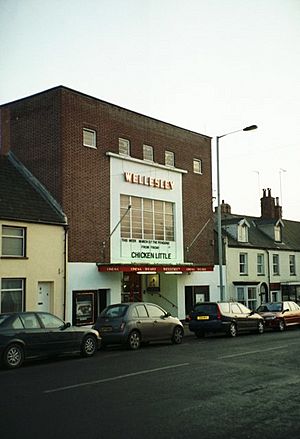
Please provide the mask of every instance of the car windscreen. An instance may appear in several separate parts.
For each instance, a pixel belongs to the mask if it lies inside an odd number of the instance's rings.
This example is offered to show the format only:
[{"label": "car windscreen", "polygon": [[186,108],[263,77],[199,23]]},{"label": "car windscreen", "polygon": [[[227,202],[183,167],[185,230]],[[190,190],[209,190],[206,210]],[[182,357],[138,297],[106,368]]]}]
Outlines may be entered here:
[{"label": "car windscreen", "polygon": [[259,312],[281,312],[282,310],[282,303],[280,302],[276,302],[272,303],[267,303],[260,306],[259,307],[257,310]]},{"label": "car windscreen", "polygon": [[194,310],[195,312],[208,315],[215,314],[217,313],[217,305],[215,304],[211,304],[199,303],[201,304],[196,304]]},{"label": "car windscreen", "polygon": [[128,308],[128,305],[113,305],[108,307],[101,312],[100,317],[105,318],[120,318],[124,316],[125,315]]}]

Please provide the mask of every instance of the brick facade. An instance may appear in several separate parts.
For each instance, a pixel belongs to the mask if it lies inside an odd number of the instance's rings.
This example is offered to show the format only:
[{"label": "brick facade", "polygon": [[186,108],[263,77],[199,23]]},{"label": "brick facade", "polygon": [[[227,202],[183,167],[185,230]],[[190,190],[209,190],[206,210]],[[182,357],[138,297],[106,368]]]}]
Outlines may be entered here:
[{"label": "brick facade", "polygon": [[[46,187],[61,205],[68,218],[69,228],[69,262],[99,262],[102,257],[102,242],[107,241],[110,233],[110,172],[108,152],[118,153],[118,138],[122,137],[131,141],[131,157],[143,159],[143,144],[152,145],[154,152],[154,161],[163,165],[165,150],[173,151],[175,155],[175,167],[189,171],[182,176],[184,247],[190,246],[197,234],[210,218],[211,219],[203,232],[185,255],[185,261],[206,266],[213,265],[212,179],[211,172],[211,138],[122,108],[64,87],[60,86],[49,90],[2,106],[5,113],[10,115],[10,146],[16,155]],[[83,128],[95,129],[97,133],[97,150],[83,146],[82,135]],[[203,175],[193,173],[193,158],[202,159]],[[105,259],[100,262],[109,262],[109,254],[106,250]]]}]

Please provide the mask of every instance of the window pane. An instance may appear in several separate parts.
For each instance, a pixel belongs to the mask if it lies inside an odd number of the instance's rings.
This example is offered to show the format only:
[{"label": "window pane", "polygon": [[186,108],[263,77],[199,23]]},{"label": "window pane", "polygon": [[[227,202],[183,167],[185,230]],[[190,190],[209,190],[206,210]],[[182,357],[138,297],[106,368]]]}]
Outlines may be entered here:
[{"label": "window pane", "polygon": [[64,322],[55,316],[50,314],[46,314],[40,313],[39,316],[42,321],[42,322],[46,329],[47,328],[60,328],[64,323]]},{"label": "window pane", "polygon": [[96,131],[87,129],[83,129],[83,145],[86,146],[96,148]]},{"label": "window pane", "polygon": [[153,161],[153,147],[148,145],[143,145],[143,159],[146,160]]},{"label": "window pane", "polygon": [[201,174],[202,172],[202,164],[201,160],[197,159],[194,159],[193,162],[193,172],[196,173],[197,173]]},{"label": "window pane", "polygon": [[129,155],[130,153],[130,144],[129,140],[121,138],[119,138],[119,152],[120,154]]},{"label": "window pane", "polygon": [[25,256],[24,252],[25,230],[24,228],[2,227],[2,256],[13,256],[20,257]]},{"label": "window pane", "polygon": [[165,151],[165,164],[166,166],[170,166],[174,167],[174,153],[170,151]]}]

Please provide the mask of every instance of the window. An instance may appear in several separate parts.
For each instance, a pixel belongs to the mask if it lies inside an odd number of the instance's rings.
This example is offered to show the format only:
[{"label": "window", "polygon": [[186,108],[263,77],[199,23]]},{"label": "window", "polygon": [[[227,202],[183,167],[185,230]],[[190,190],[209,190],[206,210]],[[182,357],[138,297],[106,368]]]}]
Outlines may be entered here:
[{"label": "window", "polygon": [[281,242],[282,240],[282,228],[281,224],[274,226],[274,231],[275,241],[277,242]]},{"label": "window", "polygon": [[0,303],[0,313],[13,312],[19,312],[23,310],[24,298],[25,293],[24,289],[25,285],[24,279],[8,279],[2,278],[1,282]]},{"label": "window", "polygon": [[85,128],[83,130],[83,145],[92,148],[96,148],[96,132],[97,131]]},{"label": "window", "polygon": [[143,145],[143,159],[149,161],[153,161],[153,147],[148,145]]},{"label": "window", "polygon": [[257,307],[257,291],[256,287],[252,286],[247,286],[245,287],[237,287],[237,299],[239,303],[241,303],[251,310],[255,310]]},{"label": "window", "polygon": [[167,166],[174,167],[175,165],[175,156],[173,152],[169,151],[165,151],[165,165]]},{"label": "window", "polygon": [[41,327],[41,326],[35,314],[33,313],[26,313],[28,314],[24,314],[20,315],[20,318],[26,330],[27,329],[40,329]]},{"label": "window", "polygon": [[42,321],[43,324],[46,329],[53,328],[59,328],[63,327],[64,323],[62,320],[55,316],[50,314],[44,313],[40,313],[39,316]]},{"label": "window", "polygon": [[260,275],[264,275],[265,273],[265,269],[264,254],[257,254],[257,274]]},{"label": "window", "polygon": [[[174,241],[174,204],[169,202],[136,197],[125,195],[120,195],[120,218],[123,218],[121,224],[121,238],[138,239],[159,240]],[[128,211],[128,206],[131,205],[131,209]]]},{"label": "window", "polygon": [[239,270],[241,275],[247,275],[248,273],[248,254],[246,253],[240,253],[239,258]]},{"label": "window", "polygon": [[136,306],[136,309],[139,317],[145,318],[149,316],[148,315],[144,305],[140,305]]},{"label": "window", "polygon": [[130,154],[130,141],[126,139],[122,138],[119,138],[119,154],[129,156]]},{"label": "window", "polygon": [[24,228],[14,227],[2,226],[2,256],[17,257],[25,257],[25,243],[26,229]]},{"label": "window", "polygon": [[147,310],[150,318],[162,318],[160,317],[164,315],[164,312],[158,307],[154,305],[146,305]]},{"label": "window", "polygon": [[295,255],[289,255],[289,263],[290,275],[292,275],[292,276],[296,275],[296,270],[295,259]]},{"label": "window", "polygon": [[199,159],[193,159],[193,172],[198,174],[202,174],[202,161]]},{"label": "window", "polygon": [[241,224],[239,225],[238,226],[238,241],[241,242],[248,242],[248,226],[245,224]]},{"label": "window", "polygon": [[277,254],[273,254],[273,275],[278,275],[280,274],[279,265],[279,255]]}]

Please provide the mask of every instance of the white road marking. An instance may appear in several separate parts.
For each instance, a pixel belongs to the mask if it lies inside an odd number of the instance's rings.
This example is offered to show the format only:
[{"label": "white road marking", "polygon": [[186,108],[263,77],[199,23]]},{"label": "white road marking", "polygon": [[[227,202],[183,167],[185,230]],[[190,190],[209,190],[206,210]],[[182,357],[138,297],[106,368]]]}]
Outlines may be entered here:
[{"label": "white road marking", "polygon": [[247,355],[259,353],[280,349],[286,349],[287,347],[287,345],[283,345],[285,346],[279,346],[271,348],[268,348],[261,350],[250,351],[241,353],[234,354],[218,357],[218,359],[221,359],[232,358]]},{"label": "white road marking", "polygon": [[91,385],[96,384],[105,383],[107,382],[119,380],[125,378],[141,375],[160,371],[186,366],[190,364],[191,363],[181,363],[183,364],[178,364],[152,369],[139,371],[137,372],[121,375],[114,377],[86,382],[76,384],[57,388],[48,390],[46,390],[42,393],[51,393],[63,391]]}]

